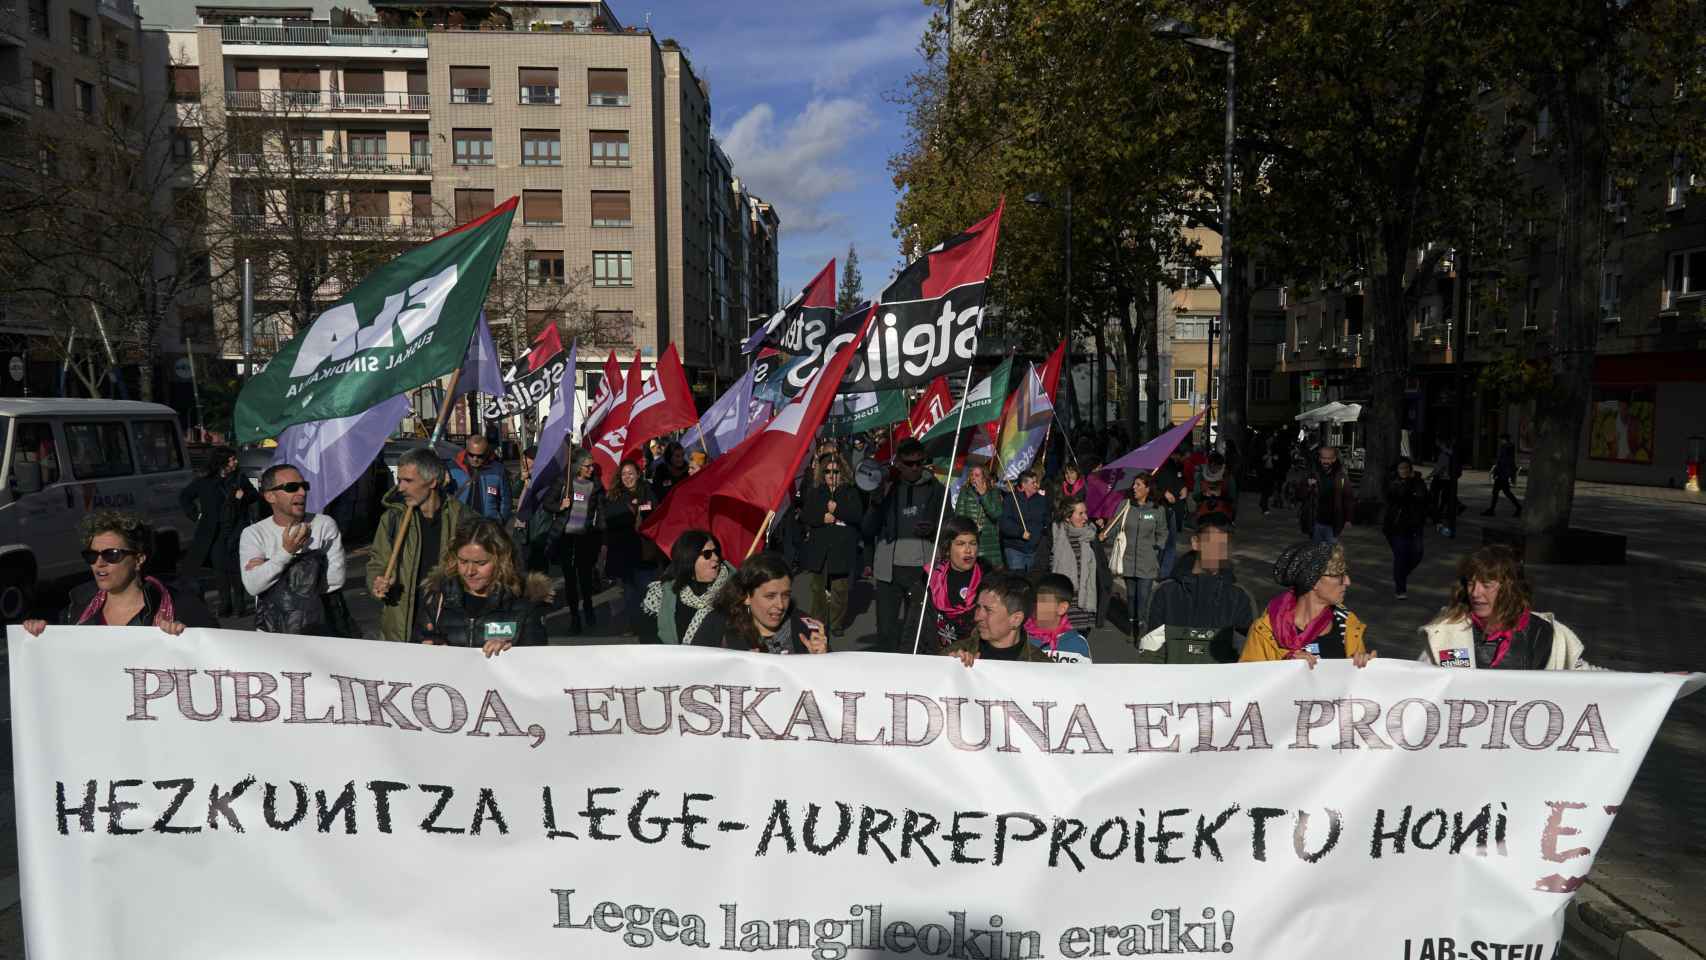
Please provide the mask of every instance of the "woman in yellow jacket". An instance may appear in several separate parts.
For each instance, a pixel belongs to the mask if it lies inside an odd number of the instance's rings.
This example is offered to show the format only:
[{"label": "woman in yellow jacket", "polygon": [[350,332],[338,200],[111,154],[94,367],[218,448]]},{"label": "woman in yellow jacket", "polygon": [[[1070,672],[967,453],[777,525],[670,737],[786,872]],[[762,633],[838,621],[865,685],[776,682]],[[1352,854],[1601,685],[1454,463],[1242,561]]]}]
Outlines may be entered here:
[{"label": "woman in yellow jacket", "polygon": [[1343,548],[1339,544],[1297,543],[1283,550],[1274,568],[1275,579],[1285,589],[1269,603],[1265,612],[1251,625],[1239,662],[1252,662],[1303,659],[1313,668],[1318,659],[1352,659],[1360,668],[1377,655],[1364,645],[1365,624],[1342,604],[1351,581]]}]

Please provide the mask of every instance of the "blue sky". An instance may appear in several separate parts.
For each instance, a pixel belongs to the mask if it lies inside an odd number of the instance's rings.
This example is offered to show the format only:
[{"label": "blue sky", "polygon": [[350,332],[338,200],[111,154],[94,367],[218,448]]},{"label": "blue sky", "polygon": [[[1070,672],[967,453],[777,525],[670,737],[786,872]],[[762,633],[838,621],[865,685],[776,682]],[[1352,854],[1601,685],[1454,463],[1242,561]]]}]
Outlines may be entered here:
[{"label": "blue sky", "polygon": [[706,3],[701,0],[651,0],[650,4],[613,0],[612,8],[625,23],[641,24],[649,8],[657,37],[675,37],[687,50],[696,70],[711,86],[714,132],[750,189],[776,206],[782,221],[780,272],[784,290],[797,290],[832,256],[842,262],[850,242],[858,248],[867,296],[878,292],[898,262],[898,247],[890,232],[896,197],[886,163],[903,141],[905,112],[882,95],[902,88],[906,76],[922,63],[917,49],[931,13],[919,0],[840,0],[834,4],[793,0],[742,0],[736,3]]}]

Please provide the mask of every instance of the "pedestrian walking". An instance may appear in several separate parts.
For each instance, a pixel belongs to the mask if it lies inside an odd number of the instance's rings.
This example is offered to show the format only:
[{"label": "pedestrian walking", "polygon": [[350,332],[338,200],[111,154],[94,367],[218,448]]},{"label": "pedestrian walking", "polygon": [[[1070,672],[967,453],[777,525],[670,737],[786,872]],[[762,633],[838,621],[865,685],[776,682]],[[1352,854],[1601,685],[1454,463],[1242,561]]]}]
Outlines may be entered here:
[{"label": "pedestrian walking", "polygon": [[238,555],[241,534],[259,508],[260,498],[253,485],[241,473],[237,453],[229,447],[216,447],[210,453],[205,472],[179,492],[179,503],[185,514],[196,525],[188,551],[182,558],[183,571],[192,577],[205,568],[213,574],[220,598],[219,616],[247,615],[251,607],[249,595],[243,588]]},{"label": "pedestrian walking", "polygon": [[1455,538],[1456,519],[1465,509],[1458,499],[1458,485],[1462,472],[1462,462],[1452,441],[1447,438],[1439,441],[1431,482],[1435,503],[1435,513],[1438,523],[1438,531],[1447,538]]},{"label": "pedestrian walking", "polygon": [[1533,611],[1533,592],[1520,558],[1509,546],[1498,544],[1481,547],[1458,563],[1458,585],[1448,606],[1421,630],[1426,648],[1421,660],[1439,666],[1474,669],[1599,670],[1584,659],[1584,644],[1573,630],[1558,620],[1554,614]]},{"label": "pedestrian walking", "polygon": [[347,575],[340,528],[328,514],[307,514],[306,501],[310,485],[294,465],[276,463],[261,474],[262,493],[271,515],[246,528],[241,534],[240,553],[243,587],[255,600],[255,630],[263,632],[318,636],[359,636],[340,595]]},{"label": "pedestrian walking", "polygon": [[1004,496],[990,482],[989,473],[986,467],[980,465],[969,468],[965,483],[961,486],[953,508],[955,513],[972,521],[978,532],[978,556],[992,569],[1001,567],[1003,561],[1000,542],[999,521],[1004,509]]},{"label": "pedestrian walking", "polygon": [[543,616],[553,593],[549,576],[539,573],[522,574],[517,563],[514,546],[503,524],[487,518],[469,517],[452,535],[441,563],[422,581],[413,640],[426,645],[481,648],[488,659],[517,646],[543,646],[547,642]]},{"label": "pedestrian walking", "polygon": [[810,616],[824,623],[832,639],[839,637],[847,609],[850,585],[858,567],[860,537],[865,508],[863,494],[852,484],[851,471],[837,452],[820,457],[817,472],[820,481],[806,492],[800,512],[806,537],[800,551],[799,593],[802,604]]},{"label": "pedestrian walking", "polygon": [[1336,543],[1344,530],[1352,526],[1356,507],[1355,493],[1348,475],[1339,459],[1337,447],[1323,444],[1316,452],[1315,466],[1309,473],[1299,494],[1299,523],[1303,534],[1315,542]]},{"label": "pedestrian walking", "polygon": [[1010,573],[1026,574],[1032,570],[1037,553],[1044,539],[1050,536],[1052,513],[1049,497],[1041,492],[1039,476],[1034,467],[1019,474],[1015,488],[1009,494],[998,523],[1005,564]]},{"label": "pedestrian walking", "polygon": [[1086,504],[1080,498],[1062,503],[1056,511],[1051,530],[1052,542],[1050,572],[1066,576],[1075,586],[1075,603],[1081,609],[1094,613],[1101,611],[1098,592],[1097,529],[1089,522]]},{"label": "pedestrian walking", "polygon": [[1163,551],[1160,567],[1160,576],[1165,578],[1172,572],[1179,552],[1178,547],[1182,539],[1188,536],[1191,513],[1189,492],[1191,488],[1185,478],[1184,449],[1176,448],[1154,474],[1153,496],[1166,508],[1168,520],[1168,539]]},{"label": "pedestrian walking", "polygon": [[1256,616],[1255,602],[1249,591],[1237,582],[1231,559],[1232,523],[1225,515],[1213,514],[1198,517],[1189,538],[1190,551],[1180,556],[1171,574],[1163,576],[1150,600],[1141,647],[1152,652],[1163,647],[1167,630],[1178,629],[1215,632],[1211,653],[1218,662],[1237,661],[1240,647],[1236,636],[1246,635]]},{"label": "pedestrian walking", "polygon": [[1432,512],[1431,497],[1408,457],[1400,457],[1397,463],[1395,476],[1387,488],[1383,530],[1392,552],[1394,597],[1406,600],[1409,575],[1421,564],[1424,552],[1424,532]]},{"label": "pedestrian walking", "polygon": [[1216,451],[1208,454],[1206,462],[1196,473],[1192,496],[1194,512],[1199,513],[1221,513],[1236,520],[1238,490],[1237,481],[1223,454]]},{"label": "pedestrian walking", "polygon": [[792,600],[792,579],[785,561],[773,552],[762,552],[747,558],[719,592],[712,613],[706,617],[693,641],[695,645],[773,654],[822,654],[831,651],[823,623],[800,615],[794,610]]},{"label": "pedestrian walking", "polygon": [[[154,538],[152,528],[136,515],[124,511],[102,510],[85,515],[78,525],[84,560],[90,569],[91,580],[72,589],[68,603],[55,620],[60,625],[99,626],[153,626],[170,635],[180,635],[188,627],[219,627],[219,621],[208,611],[201,597],[191,590],[180,589],[143,573]],[[31,636],[39,636],[48,625],[47,619],[26,619],[21,625]]]},{"label": "pedestrian walking", "polygon": [[1152,500],[1153,475],[1146,471],[1138,474],[1134,480],[1130,498],[1102,535],[1111,538],[1109,566],[1124,583],[1130,635],[1135,638],[1146,632],[1143,625],[1150,594],[1155,581],[1160,575],[1160,561],[1168,539],[1167,511]]},{"label": "pedestrian walking", "polygon": [[672,548],[669,562],[657,580],[649,586],[643,599],[639,643],[693,645],[719,594],[735,571],[723,558],[720,546],[710,533],[702,530],[687,530],[678,536]]},{"label": "pedestrian walking", "polygon": [[494,455],[489,439],[480,433],[468,436],[463,450],[454,457],[449,471],[451,487],[457,500],[470,509],[473,515],[495,520],[507,526],[512,516],[512,503],[507,472]]},{"label": "pedestrian walking", "polygon": [[657,499],[642,476],[638,462],[631,460],[620,465],[617,485],[603,501],[603,540],[606,575],[622,585],[626,632],[638,633],[643,595],[655,573],[655,547],[639,532],[638,527],[657,507]]},{"label": "pedestrian walking", "polygon": [[863,520],[863,533],[875,542],[871,563],[875,584],[879,636],[888,636],[893,652],[911,653],[926,603],[926,569],[932,558],[935,533],[945,491],[941,483],[926,472],[927,454],[921,442],[909,437],[898,445],[895,467],[896,477],[885,482]]},{"label": "pedestrian walking", "polygon": [[1274,579],[1284,589],[1269,602],[1265,611],[1252,623],[1239,662],[1252,662],[1303,659],[1313,667],[1318,659],[1352,659],[1360,668],[1376,655],[1364,646],[1365,624],[1343,604],[1351,581],[1343,547],[1339,544],[1314,541],[1290,545],[1281,553],[1273,568]]},{"label": "pedestrian walking", "polygon": [[560,486],[553,501],[544,501],[554,508],[556,554],[564,582],[563,599],[570,612],[569,634],[576,635],[596,622],[594,600],[598,587],[597,564],[603,540],[606,494],[597,474],[597,464],[589,453],[580,453],[575,456],[572,476]]},{"label": "pedestrian walking", "polygon": [[1521,518],[1522,506],[1515,496],[1512,487],[1517,472],[1516,451],[1509,433],[1499,436],[1499,445],[1491,475],[1493,487],[1490,504],[1487,510],[1483,511],[1483,516],[1495,516],[1501,492],[1512,504],[1516,517]]},{"label": "pedestrian walking", "polygon": [[[429,447],[420,447],[404,452],[397,467],[397,488],[382,500],[384,510],[369,549],[367,572],[370,594],[381,603],[381,639],[402,643],[414,639],[414,619],[418,604],[418,587],[442,563],[457,529],[470,513],[459,500],[444,495],[446,473],[444,464]],[[393,552],[397,555],[395,568],[387,572]]]}]

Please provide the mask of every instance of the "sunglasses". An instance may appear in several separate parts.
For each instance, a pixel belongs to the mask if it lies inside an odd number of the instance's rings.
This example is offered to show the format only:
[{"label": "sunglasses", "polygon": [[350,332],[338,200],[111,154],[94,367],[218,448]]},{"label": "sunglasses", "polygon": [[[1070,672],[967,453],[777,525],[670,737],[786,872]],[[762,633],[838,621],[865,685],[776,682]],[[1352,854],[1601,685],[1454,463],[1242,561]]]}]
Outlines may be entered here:
[{"label": "sunglasses", "polygon": [[481,463],[488,462],[493,458],[488,454],[478,454],[468,453],[465,458],[470,462],[474,462]]},{"label": "sunglasses", "polygon": [[699,555],[700,558],[709,560],[719,558],[719,552],[715,549],[706,548]]},{"label": "sunglasses", "polygon": [[293,494],[297,492],[307,492],[310,488],[310,483],[305,480],[282,483],[269,488],[265,492],[269,492],[280,491],[289,494]]},{"label": "sunglasses", "polygon": [[98,559],[108,564],[116,564],[127,557],[138,555],[140,551],[122,548],[108,548],[101,550],[81,550],[81,555],[86,564],[93,565]]},{"label": "sunglasses", "polygon": [[915,469],[923,467],[925,463],[923,459],[911,460],[899,460],[899,465],[903,467]]}]

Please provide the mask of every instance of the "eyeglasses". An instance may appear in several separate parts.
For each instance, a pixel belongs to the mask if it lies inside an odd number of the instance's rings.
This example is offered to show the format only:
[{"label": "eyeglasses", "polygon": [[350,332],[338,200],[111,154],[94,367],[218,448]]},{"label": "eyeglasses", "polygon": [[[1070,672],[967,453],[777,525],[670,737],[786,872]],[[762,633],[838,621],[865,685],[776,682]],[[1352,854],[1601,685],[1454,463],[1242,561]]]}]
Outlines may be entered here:
[{"label": "eyeglasses", "polygon": [[97,551],[93,550],[81,550],[81,555],[86,564],[93,565],[98,559],[108,564],[116,564],[127,557],[138,555],[140,551],[124,548],[108,548]]},{"label": "eyeglasses", "polygon": [[489,462],[492,458],[490,454],[480,453],[481,454],[471,453],[467,453],[466,458],[471,462],[476,462],[480,463]]},{"label": "eyeglasses", "polygon": [[293,494],[297,492],[306,492],[310,490],[310,483],[306,480],[302,481],[295,481],[278,484],[262,492],[269,492],[280,491],[289,494]]},{"label": "eyeglasses", "polygon": [[699,558],[709,560],[718,559],[720,555],[716,549],[708,548],[699,553]]}]

